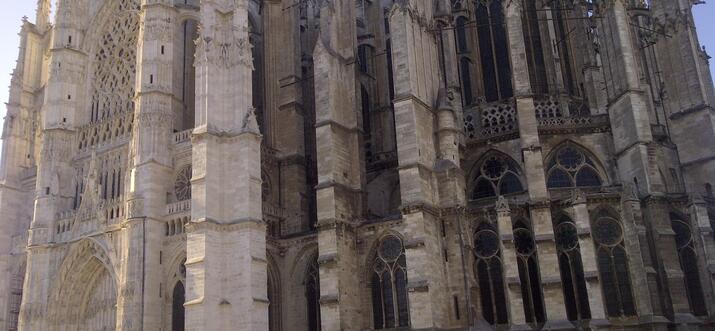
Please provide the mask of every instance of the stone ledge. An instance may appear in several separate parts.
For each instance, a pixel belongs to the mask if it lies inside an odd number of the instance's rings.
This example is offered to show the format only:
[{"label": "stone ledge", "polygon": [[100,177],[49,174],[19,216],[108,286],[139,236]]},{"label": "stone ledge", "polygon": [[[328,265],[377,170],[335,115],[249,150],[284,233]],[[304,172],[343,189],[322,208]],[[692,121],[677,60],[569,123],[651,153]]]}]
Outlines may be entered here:
[{"label": "stone ledge", "polygon": [[407,288],[409,292],[428,292],[429,290],[429,281],[424,279],[422,280],[409,281],[407,285]]},{"label": "stone ledge", "polygon": [[186,225],[186,230],[187,234],[192,234],[192,233],[204,230],[212,230],[220,232],[234,232],[252,226],[265,226],[265,222],[261,219],[246,217],[225,222],[221,222],[208,218],[204,218],[197,221],[192,221]]}]

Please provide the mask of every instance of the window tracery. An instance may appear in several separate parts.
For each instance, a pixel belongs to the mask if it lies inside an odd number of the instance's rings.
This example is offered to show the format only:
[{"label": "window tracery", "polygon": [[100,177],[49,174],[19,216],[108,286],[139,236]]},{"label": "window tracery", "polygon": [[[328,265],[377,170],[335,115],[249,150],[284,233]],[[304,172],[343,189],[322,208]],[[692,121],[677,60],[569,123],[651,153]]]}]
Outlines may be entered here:
[{"label": "window tracery", "polygon": [[191,187],[192,169],[192,165],[187,165],[181,169],[178,173],[176,177],[175,184],[175,194],[177,201],[183,201],[191,199]]},{"label": "window tracery", "polygon": [[[465,105],[470,105],[482,102],[490,103],[513,97],[513,90],[507,33],[502,0],[480,0],[469,3],[465,1],[452,1],[452,10],[455,15],[455,30],[460,67],[463,100]],[[472,70],[472,63],[477,63],[476,70]],[[474,9],[471,13],[464,9]]]},{"label": "window tracery", "polygon": [[91,122],[98,122],[117,114],[134,111],[134,105],[133,101],[135,92],[134,88],[136,67],[136,55],[139,27],[139,18],[137,14],[140,4],[135,0],[121,0],[116,2],[116,6],[114,19],[109,25],[100,40],[99,48],[94,56],[94,88],[91,99]]},{"label": "window tracery", "polygon": [[546,316],[544,304],[539,270],[536,243],[532,232],[523,221],[518,221],[514,226],[513,233],[514,239],[514,245],[517,255],[517,259],[524,311],[527,323],[534,325],[542,325],[545,321]]},{"label": "window tracery", "polygon": [[623,228],[617,220],[609,217],[601,217],[594,222],[592,235],[597,247],[597,260],[600,277],[605,299],[607,304],[606,309],[609,317],[618,317],[635,316],[636,312],[630,280],[628,265],[628,261],[625,249]]},{"label": "window tracery", "polygon": [[403,245],[401,240],[395,236],[391,235],[383,239],[380,243],[373,264],[373,272],[371,278],[371,285],[374,329],[387,329],[397,327],[404,327],[409,326],[409,311],[406,284],[407,286],[406,259]]},{"label": "window tracery", "polygon": [[565,301],[567,316],[570,321],[580,321],[589,320],[591,316],[588,294],[581,256],[579,241],[579,236],[576,224],[567,215],[561,215],[555,227],[555,235],[561,278]]},{"label": "window tracery", "polygon": [[479,287],[483,318],[492,325],[508,323],[508,313],[505,292],[503,269],[501,257],[500,244],[500,240],[496,229],[493,225],[486,223],[482,223],[478,228],[474,238],[474,251],[476,259],[475,266],[475,272]]},{"label": "window tracery", "polygon": [[695,247],[695,242],[690,225],[676,214],[671,213],[671,226],[675,234],[675,241],[680,263],[681,270],[683,271],[686,289],[686,292],[692,313],[697,316],[706,316],[707,312],[703,290],[699,272],[697,255]]},{"label": "window tracery", "polygon": [[307,272],[305,286],[306,294],[309,331],[321,331],[320,302],[320,288],[319,271],[316,257],[310,264]]},{"label": "window tracery", "polygon": [[524,190],[520,177],[520,172],[515,162],[506,156],[495,153],[485,158],[479,168],[479,172],[474,181],[473,199],[479,199],[503,195],[520,192]]},{"label": "window tracery", "polygon": [[602,181],[599,175],[594,162],[591,158],[579,149],[572,146],[568,146],[558,149],[554,156],[550,161],[547,168],[547,187],[552,188],[587,187],[597,187],[602,185]]}]

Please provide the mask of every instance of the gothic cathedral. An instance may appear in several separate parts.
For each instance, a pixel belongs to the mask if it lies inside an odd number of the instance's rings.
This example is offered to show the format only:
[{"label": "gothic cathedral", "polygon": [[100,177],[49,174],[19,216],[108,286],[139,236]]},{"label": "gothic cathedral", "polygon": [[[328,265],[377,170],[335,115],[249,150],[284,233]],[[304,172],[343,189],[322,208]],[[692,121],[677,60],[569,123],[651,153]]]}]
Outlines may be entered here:
[{"label": "gothic cathedral", "polygon": [[169,331],[562,330],[715,330],[715,95],[707,51],[699,45],[692,14],[698,0],[56,0],[38,0],[36,20],[23,19],[18,60],[11,82],[4,125],[0,174],[0,331]]}]

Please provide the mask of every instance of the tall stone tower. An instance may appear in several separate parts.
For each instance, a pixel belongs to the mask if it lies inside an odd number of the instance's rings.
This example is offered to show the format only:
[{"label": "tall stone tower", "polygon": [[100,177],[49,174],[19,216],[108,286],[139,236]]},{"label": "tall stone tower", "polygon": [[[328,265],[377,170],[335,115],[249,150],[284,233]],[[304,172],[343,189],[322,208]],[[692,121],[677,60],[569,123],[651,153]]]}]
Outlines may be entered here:
[{"label": "tall stone tower", "polygon": [[11,82],[0,165],[0,330],[235,330],[244,331],[487,330],[710,330],[715,329],[715,149],[714,90],[707,53],[699,44],[692,16],[697,0],[58,0],[38,0],[35,23],[23,19],[18,60]]}]

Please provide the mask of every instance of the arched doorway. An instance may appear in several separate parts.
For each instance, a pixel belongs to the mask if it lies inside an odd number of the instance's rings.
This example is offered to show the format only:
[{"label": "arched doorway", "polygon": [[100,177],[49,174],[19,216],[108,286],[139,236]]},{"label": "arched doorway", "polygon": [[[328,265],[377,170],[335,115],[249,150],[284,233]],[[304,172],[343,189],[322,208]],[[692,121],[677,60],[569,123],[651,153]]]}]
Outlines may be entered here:
[{"label": "arched doorway", "polygon": [[49,301],[50,313],[50,330],[85,330],[89,331],[100,330],[115,330],[117,322],[116,314],[117,310],[117,284],[115,275],[112,271],[110,260],[104,248],[97,242],[90,240],[84,240],[71,248],[58,273],[57,282],[54,287]]}]

